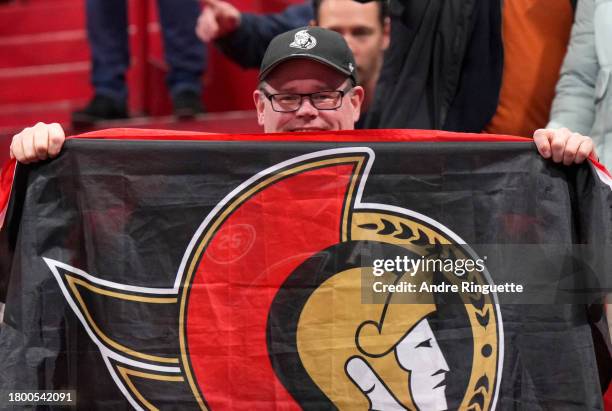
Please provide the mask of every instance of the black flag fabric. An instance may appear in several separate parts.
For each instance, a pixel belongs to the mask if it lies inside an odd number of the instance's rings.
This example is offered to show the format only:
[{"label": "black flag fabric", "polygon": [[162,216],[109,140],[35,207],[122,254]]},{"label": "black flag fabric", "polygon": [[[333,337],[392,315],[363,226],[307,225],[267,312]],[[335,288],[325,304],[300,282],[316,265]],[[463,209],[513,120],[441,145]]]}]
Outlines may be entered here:
[{"label": "black flag fabric", "polygon": [[7,309],[0,330],[0,408],[33,404],[49,410],[60,406],[33,394],[70,392],[69,405],[80,410],[166,409],[241,410],[456,410],[603,410],[602,394],[609,382],[610,348],[602,307],[603,296],[612,289],[612,178],[596,163],[565,167],[540,158],[530,140],[438,132],[386,130],[295,135],[220,135],[117,129],[68,140],[58,159],[16,168],[0,239],[1,292]]}]

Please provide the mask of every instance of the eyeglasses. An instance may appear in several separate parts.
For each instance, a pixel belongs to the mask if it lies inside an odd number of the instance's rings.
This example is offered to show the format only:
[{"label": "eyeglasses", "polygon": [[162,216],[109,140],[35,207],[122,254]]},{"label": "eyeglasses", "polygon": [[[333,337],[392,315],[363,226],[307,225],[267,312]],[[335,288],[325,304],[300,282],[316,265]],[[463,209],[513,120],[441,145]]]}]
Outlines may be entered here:
[{"label": "eyeglasses", "polygon": [[312,105],[318,110],[333,110],[341,107],[344,95],[354,87],[350,83],[341,90],[330,90],[311,93],[300,94],[296,93],[279,93],[271,94],[262,88],[260,89],[266,98],[268,98],[274,111],[284,113],[297,111],[302,105],[304,97],[308,97]]}]

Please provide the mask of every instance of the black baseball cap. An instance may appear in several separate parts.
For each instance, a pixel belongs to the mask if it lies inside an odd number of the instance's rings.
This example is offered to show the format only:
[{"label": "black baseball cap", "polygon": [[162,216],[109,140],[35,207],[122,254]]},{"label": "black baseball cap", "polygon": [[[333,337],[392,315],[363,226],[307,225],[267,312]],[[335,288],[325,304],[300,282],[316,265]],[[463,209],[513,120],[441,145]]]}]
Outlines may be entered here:
[{"label": "black baseball cap", "polygon": [[319,27],[308,26],[291,30],[276,36],[270,43],[264,55],[260,69],[259,80],[263,81],[272,70],[281,63],[288,60],[298,58],[310,59],[324,64],[344,74],[352,80],[353,84],[357,84],[356,66],[353,54],[343,37],[336,32]]}]

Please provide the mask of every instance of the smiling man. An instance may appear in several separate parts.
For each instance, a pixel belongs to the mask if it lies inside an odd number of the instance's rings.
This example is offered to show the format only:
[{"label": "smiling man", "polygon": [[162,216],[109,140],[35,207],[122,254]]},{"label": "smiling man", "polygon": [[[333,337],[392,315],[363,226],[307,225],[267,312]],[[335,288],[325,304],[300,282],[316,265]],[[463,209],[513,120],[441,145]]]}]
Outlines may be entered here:
[{"label": "smiling man", "polygon": [[364,89],[357,85],[356,66],[353,56],[342,37],[338,33],[317,27],[295,29],[277,36],[270,44],[262,62],[259,78],[260,85],[253,95],[259,122],[266,132],[320,131],[352,129],[360,114],[360,108],[364,98]]}]

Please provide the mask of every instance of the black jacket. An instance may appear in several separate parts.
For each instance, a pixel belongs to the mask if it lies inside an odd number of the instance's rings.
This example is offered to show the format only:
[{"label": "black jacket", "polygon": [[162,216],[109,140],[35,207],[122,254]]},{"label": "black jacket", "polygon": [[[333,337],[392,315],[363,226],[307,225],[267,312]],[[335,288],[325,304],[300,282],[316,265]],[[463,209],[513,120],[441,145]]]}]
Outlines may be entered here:
[{"label": "black jacket", "polygon": [[488,0],[432,0],[426,1],[390,0],[391,26],[391,43],[386,55],[376,93],[366,124],[366,128],[405,128],[438,129],[469,132],[480,132],[496,111],[503,69],[503,50],[501,34],[501,2]]}]

